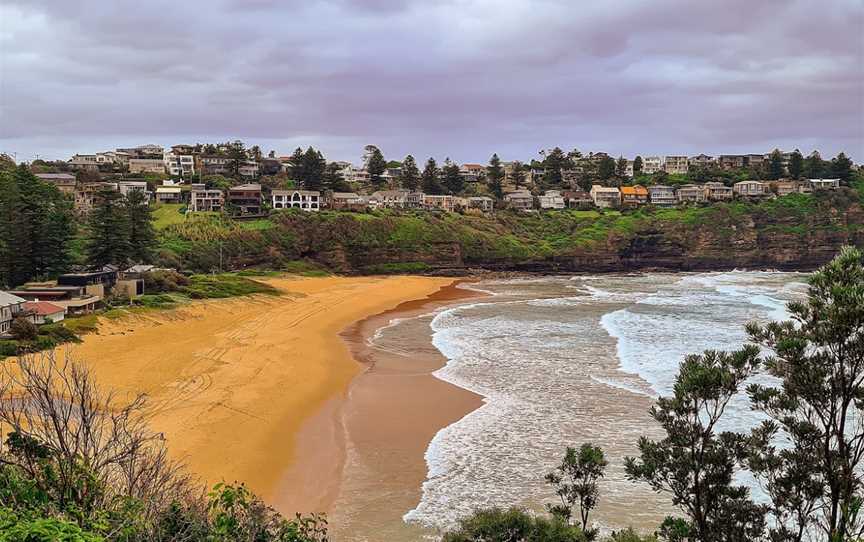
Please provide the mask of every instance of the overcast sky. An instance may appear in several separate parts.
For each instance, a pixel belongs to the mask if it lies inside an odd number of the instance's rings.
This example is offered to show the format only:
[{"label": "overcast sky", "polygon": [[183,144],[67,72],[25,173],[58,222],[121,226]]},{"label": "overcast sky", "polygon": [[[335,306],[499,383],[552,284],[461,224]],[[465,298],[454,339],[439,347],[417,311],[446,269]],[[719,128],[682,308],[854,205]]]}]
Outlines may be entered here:
[{"label": "overcast sky", "polygon": [[768,152],[775,147],[832,155],[843,149],[857,161],[864,160],[864,8],[862,0],[580,1],[570,0],[342,0],[320,1],[240,0],[55,0],[0,0],[0,152],[17,153],[18,160],[61,157],[153,142],[165,145],[239,139],[285,155],[299,145],[315,145],[331,159],[359,161],[365,144],[377,144],[387,157],[450,158],[460,162],[485,162],[494,151],[506,159],[531,159],[539,149],[555,146],[626,155]]}]

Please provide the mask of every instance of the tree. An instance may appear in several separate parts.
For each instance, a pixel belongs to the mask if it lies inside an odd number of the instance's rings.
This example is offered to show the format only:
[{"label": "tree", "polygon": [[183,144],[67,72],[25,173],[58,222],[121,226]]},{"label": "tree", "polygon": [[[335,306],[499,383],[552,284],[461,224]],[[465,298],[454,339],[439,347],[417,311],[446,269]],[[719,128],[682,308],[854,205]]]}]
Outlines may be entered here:
[{"label": "tree", "polygon": [[[774,500],[774,512],[781,525],[803,529],[814,520],[830,542],[857,539],[864,533],[864,519],[861,515],[862,497],[862,457],[864,453],[864,282],[864,254],[857,248],[845,247],[835,259],[809,277],[808,300],[788,304],[792,320],[764,325],[750,324],[747,330],[754,341],[773,350],[774,355],[764,360],[767,371],[783,381],[779,388],[752,384],[747,390],[753,404],[770,418],[755,433],[757,443],[756,472],[765,480]],[[778,451],[771,448],[771,442],[780,429],[792,443],[792,448]]]},{"label": "tree", "polygon": [[11,336],[18,341],[32,341],[36,339],[38,335],[38,329],[36,325],[26,317],[20,316],[14,319],[10,325],[9,331]]},{"label": "tree", "polygon": [[503,182],[505,175],[500,159],[497,154],[493,154],[486,169],[486,177],[490,191],[494,196],[495,198],[500,199],[503,197]]},{"label": "tree", "polygon": [[114,190],[104,189],[98,195],[97,200],[89,218],[90,236],[88,241],[87,258],[88,264],[92,267],[100,267],[110,264],[124,264],[129,261],[131,252],[129,215],[126,211],[125,205],[120,194]]},{"label": "tree", "polygon": [[563,170],[572,168],[572,164],[570,160],[558,146],[546,153],[542,164],[545,171],[545,182],[552,186],[560,186],[563,180]]},{"label": "tree", "polygon": [[439,172],[435,159],[430,157],[427,161],[421,176],[421,183],[423,191],[424,192],[431,195],[437,195],[442,193],[443,189],[439,181]]},{"label": "tree", "polygon": [[479,510],[469,517],[461,519],[457,528],[444,535],[442,542],[585,542],[585,538],[579,530],[554,517],[550,520],[542,517],[535,517],[520,508],[492,508]]},{"label": "tree", "polygon": [[316,150],[310,146],[303,155],[302,161],[302,178],[298,178],[303,188],[307,190],[320,190],[322,185],[322,181],[326,167],[326,161],[321,152]]},{"label": "tree", "polygon": [[759,364],[759,348],[749,345],[733,353],[708,351],[700,355],[688,355],[680,366],[671,397],[660,397],[649,412],[666,432],[666,437],[658,442],[641,436],[638,445],[640,458],[625,458],[625,469],[629,480],[647,482],[655,491],[669,493],[674,504],[686,514],[686,519],[667,517],[662,528],[667,532],[676,531],[678,539],[705,542],[745,541],[758,539],[764,531],[765,509],[751,501],[747,487],[732,484],[737,465],[746,457],[746,437],[732,432],[717,433],[716,427],[731,399],[745,380],[753,375]]},{"label": "tree", "polygon": [[409,154],[404,160],[401,167],[402,175],[401,173],[402,179],[401,179],[403,188],[412,191],[416,191],[420,184],[420,173],[415,160],[413,156]]},{"label": "tree", "polygon": [[382,176],[386,169],[387,162],[379,148],[373,145],[368,145],[365,149],[365,165],[366,169],[369,174],[372,185],[379,188],[383,182]]},{"label": "tree", "polygon": [[615,174],[615,170],[616,164],[615,160],[609,156],[605,156],[600,159],[598,170],[598,175],[599,179],[603,181],[607,181],[612,178]]},{"label": "tree", "polygon": [[151,210],[146,193],[140,190],[133,190],[127,195],[125,203],[129,226],[129,259],[134,262],[148,262],[152,260],[152,253],[157,243],[155,231],[152,223]]},{"label": "tree", "polygon": [[839,178],[842,184],[848,184],[852,176],[852,161],[841,151],[831,162],[830,168],[832,177]]},{"label": "tree", "polygon": [[768,165],[768,175],[769,179],[776,180],[781,179],[784,174],[784,168],[782,152],[778,149],[774,149],[769,156]]},{"label": "tree", "polygon": [[461,176],[459,166],[447,158],[441,172],[442,181],[444,186],[449,193],[455,195],[461,193],[464,188],[464,180]]},{"label": "tree", "polygon": [[254,145],[249,149],[248,153],[248,157],[256,162],[261,160],[263,153],[258,145]]},{"label": "tree", "polygon": [[642,174],[643,168],[643,160],[641,156],[637,155],[634,159],[633,166],[633,172],[635,178]]},{"label": "tree", "polygon": [[814,150],[805,160],[804,166],[804,170],[806,177],[811,179],[823,177],[825,172],[825,165],[819,152]]},{"label": "tree", "polygon": [[515,188],[518,190],[524,182],[525,178],[525,173],[523,164],[518,160],[512,162],[511,178]]},{"label": "tree", "polygon": [[337,192],[345,192],[350,191],[350,187],[343,177],[341,167],[336,162],[330,162],[326,167],[322,179],[322,184],[321,189]]},{"label": "tree", "polygon": [[793,179],[800,179],[803,173],[804,169],[804,159],[801,153],[797,148],[791,154],[789,164],[788,166],[789,174]]},{"label": "tree", "polygon": [[247,159],[247,155],[244,143],[239,140],[227,144],[228,149],[227,156],[229,160],[229,169],[234,177],[238,177],[240,167]]},{"label": "tree", "polygon": [[625,179],[627,176],[627,167],[628,163],[627,159],[620,155],[616,163],[615,170],[615,175],[620,179]]},{"label": "tree", "polygon": [[546,505],[550,512],[570,524],[574,512],[574,508],[578,507],[580,516],[581,528],[588,538],[592,539],[596,537],[597,531],[588,528],[588,520],[590,512],[596,507],[599,494],[597,484],[599,479],[603,477],[608,463],[601,448],[587,443],[582,445],[578,451],[574,448],[568,447],[562,462],[554,472],[547,474],[545,478],[547,482],[555,487],[556,492],[562,503],[558,505]]}]

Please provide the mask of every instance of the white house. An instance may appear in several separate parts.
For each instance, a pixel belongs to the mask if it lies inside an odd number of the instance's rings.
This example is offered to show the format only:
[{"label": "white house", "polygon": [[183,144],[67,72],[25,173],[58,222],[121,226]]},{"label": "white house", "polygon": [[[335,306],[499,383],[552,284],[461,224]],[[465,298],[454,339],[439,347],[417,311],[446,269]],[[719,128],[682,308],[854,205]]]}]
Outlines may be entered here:
[{"label": "white house", "polygon": [[660,207],[672,207],[676,206],[678,201],[676,195],[675,189],[673,187],[664,185],[656,185],[648,187],[648,189],[650,202],[654,205]]},{"label": "white house", "polygon": [[33,322],[38,325],[49,323],[55,323],[64,320],[66,312],[66,308],[54,304],[46,301],[39,301],[38,299],[33,301],[25,301],[24,307]]},{"label": "white house", "polygon": [[560,191],[545,191],[545,193],[538,197],[539,203],[541,209],[564,209],[566,206],[564,198]]},{"label": "white house", "polygon": [[766,195],[768,188],[766,184],[758,181],[742,181],[734,184],[733,187],[734,193],[739,196],[746,197],[758,197]]},{"label": "white house", "polygon": [[320,192],[316,191],[300,190],[273,190],[271,195],[273,209],[299,208],[305,211],[316,211],[320,210]]},{"label": "white house", "polygon": [[809,179],[809,182],[813,190],[834,190],[839,188],[839,179]]},{"label": "white house", "polygon": [[658,156],[648,156],[643,159],[642,173],[647,174],[651,174],[656,173],[663,170],[664,164],[662,158]]},{"label": "white house", "polygon": [[158,186],[156,189],[156,200],[161,203],[181,203],[182,190],[180,186]]},{"label": "white house", "polygon": [[193,212],[216,212],[221,211],[224,207],[224,195],[222,191],[217,189],[193,189],[190,193],[190,210]]},{"label": "white house", "polygon": [[23,312],[26,300],[10,293],[0,291],[0,337],[7,336],[13,320]]},{"label": "white house", "polygon": [[596,206],[599,208],[612,208],[619,207],[621,203],[621,194],[618,188],[614,187],[607,187],[600,185],[592,185],[590,193],[591,198]]},{"label": "white house", "polygon": [[173,152],[168,152],[164,154],[163,159],[165,169],[170,175],[188,178],[195,174],[195,161],[194,156],[183,154],[176,154]]}]

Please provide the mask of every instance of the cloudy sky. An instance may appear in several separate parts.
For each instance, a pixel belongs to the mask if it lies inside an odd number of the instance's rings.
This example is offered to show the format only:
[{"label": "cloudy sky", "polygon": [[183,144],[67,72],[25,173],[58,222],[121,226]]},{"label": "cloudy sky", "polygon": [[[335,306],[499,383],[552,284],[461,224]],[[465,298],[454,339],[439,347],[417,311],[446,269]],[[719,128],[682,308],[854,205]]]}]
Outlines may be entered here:
[{"label": "cloudy sky", "polygon": [[436,156],[461,161],[484,161],[495,151],[505,159],[529,159],[549,146],[626,155],[766,152],[776,147],[833,155],[841,150],[864,161],[864,4],[861,0],[785,1],[607,0],[599,3],[570,0],[345,0],[316,1],[244,0],[0,0],[0,150],[30,161],[36,153],[49,159],[152,142],[170,144],[240,139],[284,155],[300,144],[320,147],[329,158],[359,161],[364,144],[376,143],[388,158]]}]

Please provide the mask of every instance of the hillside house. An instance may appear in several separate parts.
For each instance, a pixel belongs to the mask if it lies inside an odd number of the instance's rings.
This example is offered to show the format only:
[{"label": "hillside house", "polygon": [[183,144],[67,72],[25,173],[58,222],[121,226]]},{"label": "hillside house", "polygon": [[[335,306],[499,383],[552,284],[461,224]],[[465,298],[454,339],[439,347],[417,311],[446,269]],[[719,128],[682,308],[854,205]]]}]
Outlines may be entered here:
[{"label": "hillside house", "polygon": [[273,209],[277,209],[298,208],[305,211],[320,211],[321,196],[319,191],[299,190],[273,190],[271,196]]},{"label": "hillside house", "polygon": [[648,156],[643,159],[643,164],[642,173],[647,174],[653,174],[663,170],[663,166],[664,166],[662,158],[658,156]]},{"label": "hillside house", "polygon": [[8,337],[10,328],[13,320],[19,316],[23,315],[24,309],[25,299],[11,293],[0,291],[0,337]]},{"label": "hillside house", "polygon": [[35,176],[41,180],[54,185],[61,193],[68,194],[74,194],[76,185],[76,176],[66,173],[36,173]]},{"label": "hillside house", "polygon": [[47,300],[52,304],[62,308],[70,315],[86,314],[94,311],[102,301],[102,296],[88,294],[85,286],[49,286],[33,285],[9,293],[29,301],[40,301]]},{"label": "hillside house", "polygon": [[705,201],[705,192],[703,187],[692,184],[689,184],[678,187],[677,191],[677,197],[679,202],[684,203],[697,203]]},{"label": "hillside house", "polygon": [[365,198],[353,192],[333,192],[329,199],[328,206],[332,209],[337,210],[362,211],[366,209],[367,205]]},{"label": "hillside house", "polygon": [[809,183],[813,190],[835,190],[839,188],[839,179],[809,179]]},{"label": "hillside house", "polygon": [[564,198],[560,191],[550,190],[538,197],[540,208],[544,210],[564,209],[566,206]]},{"label": "hillside house", "polygon": [[222,191],[217,189],[206,189],[194,188],[190,192],[190,211],[195,212],[218,212],[223,210],[224,206],[224,195]]},{"label": "hillside house", "polygon": [[494,209],[494,201],[492,198],[484,196],[476,196],[467,198],[468,202],[468,208],[477,209],[483,212],[492,212]]},{"label": "hillside house", "polygon": [[764,197],[768,192],[766,184],[759,181],[742,181],[734,184],[733,187],[734,193],[740,197]]},{"label": "hillside house", "polygon": [[378,208],[399,209],[407,208],[407,201],[409,192],[406,190],[383,190],[374,192],[371,196],[371,199],[375,201]]},{"label": "hillside house", "polygon": [[713,157],[705,154],[699,154],[688,159],[688,168],[691,167],[707,168],[712,166],[716,163]]},{"label": "hillside house", "polygon": [[676,206],[678,202],[674,187],[663,185],[655,185],[648,188],[649,194],[649,199],[652,204],[659,207],[672,207]]},{"label": "hillside house", "polygon": [[606,187],[599,185],[593,185],[591,189],[590,194],[595,206],[599,208],[618,208],[621,204],[621,193],[618,188],[612,187]]},{"label": "hillside house", "polygon": [[687,156],[666,156],[664,162],[664,171],[670,174],[686,174],[688,171],[689,160]]},{"label": "hillside house", "polygon": [[121,181],[117,183],[117,185],[119,191],[122,196],[127,197],[132,191],[139,191],[143,193],[145,197],[145,201],[149,202],[151,196],[151,192],[148,189],[147,183],[143,181]]},{"label": "hillside house", "polygon": [[180,154],[186,150],[183,146],[174,146],[172,152],[165,153],[163,160],[165,170],[169,175],[186,178],[190,178],[196,173],[195,168],[195,157],[191,154]]},{"label": "hillside house", "polygon": [[227,194],[226,201],[235,215],[257,215],[261,214],[262,198],[262,190],[260,184],[250,183],[232,187],[228,189]]},{"label": "hillside house", "polygon": [[453,211],[455,207],[455,201],[453,195],[424,195],[423,201],[424,208],[431,210],[437,210],[449,212]]},{"label": "hillside house", "polygon": [[577,190],[571,190],[563,193],[568,208],[581,209],[589,209],[593,207],[594,203],[590,193],[585,191]]},{"label": "hillside house", "polygon": [[200,155],[197,157],[198,161],[198,168],[203,175],[225,175],[230,173],[231,163],[230,159],[223,155]]},{"label": "hillside house", "polygon": [[784,196],[797,193],[802,193],[804,184],[796,180],[781,180],[770,183],[770,188],[779,196]]},{"label": "hillside house", "polygon": [[56,323],[64,320],[66,312],[65,308],[46,301],[35,300],[24,302],[24,308],[30,318],[35,324],[40,325],[50,323]]},{"label": "hillside house", "polygon": [[744,155],[719,155],[717,162],[721,169],[727,170],[744,168],[747,162],[747,157]]},{"label": "hillside house", "polygon": [[83,215],[91,212],[101,196],[103,192],[117,190],[117,185],[113,183],[101,182],[89,182],[76,185],[74,192],[74,208],[75,212]]},{"label": "hillside house", "polygon": [[523,211],[528,211],[533,209],[534,200],[532,194],[527,190],[518,190],[506,194],[504,197],[505,202],[507,202],[512,209]]},{"label": "hillside house", "polygon": [[622,206],[627,207],[633,207],[645,204],[648,202],[648,191],[644,186],[638,185],[633,186],[624,186],[620,188]]},{"label": "hillside house", "polygon": [[722,183],[714,181],[703,184],[703,192],[706,199],[713,201],[720,201],[731,200],[734,195],[733,188],[727,186]]},{"label": "hillside house", "polygon": [[160,203],[173,204],[182,203],[182,188],[179,186],[163,186],[165,185],[156,187],[155,200]]},{"label": "hillside house", "polygon": [[165,164],[162,158],[130,158],[128,166],[130,174],[139,174],[146,173],[159,174],[165,172]]},{"label": "hillside house", "polygon": [[238,174],[243,177],[251,179],[258,178],[260,169],[258,163],[253,161],[246,161],[248,162],[241,163],[238,168]]}]

